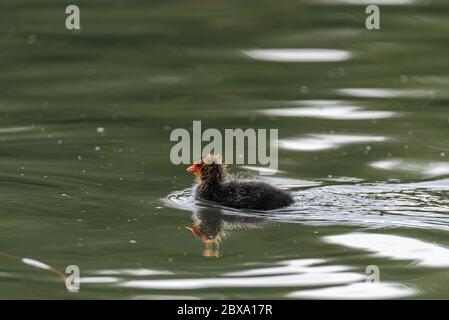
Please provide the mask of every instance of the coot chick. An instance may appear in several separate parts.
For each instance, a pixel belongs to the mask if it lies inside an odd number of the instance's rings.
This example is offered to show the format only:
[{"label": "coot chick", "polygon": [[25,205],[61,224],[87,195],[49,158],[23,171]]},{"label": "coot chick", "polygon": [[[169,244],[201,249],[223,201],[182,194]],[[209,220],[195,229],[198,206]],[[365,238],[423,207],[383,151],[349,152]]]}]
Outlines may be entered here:
[{"label": "coot chick", "polygon": [[253,181],[244,181],[230,178],[227,174],[225,166],[222,164],[221,157],[217,155],[208,155],[199,162],[195,163],[186,170],[190,173],[192,173],[196,176],[197,184],[195,191],[195,198],[198,199],[213,201],[223,205],[235,208],[240,208],[260,210],[272,210],[290,205],[294,202],[293,198],[289,192],[279,189],[266,183]]}]

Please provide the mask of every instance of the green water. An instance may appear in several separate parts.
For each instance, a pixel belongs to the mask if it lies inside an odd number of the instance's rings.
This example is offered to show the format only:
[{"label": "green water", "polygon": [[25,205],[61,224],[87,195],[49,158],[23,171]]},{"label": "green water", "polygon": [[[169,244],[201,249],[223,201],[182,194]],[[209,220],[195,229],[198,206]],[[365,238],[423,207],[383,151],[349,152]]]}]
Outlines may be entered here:
[{"label": "green water", "polygon": [[[381,298],[449,298],[449,111],[449,4],[444,0],[420,1],[392,1],[393,5],[381,5],[381,30],[365,30],[365,1],[251,1],[79,1],[82,31],[74,32],[65,29],[65,6],[72,2],[49,0],[3,0],[0,7],[0,298],[120,298],[329,298],[352,297]],[[293,207],[272,215],[233,211],[193,203],[191,196],[192,177],[170,161],[170,131],[176,128],[191,128],[193,120],[201,120],[204,128],[279,128],[279,172],[274,176],[259,177],[292,191],[297,201]],[[209,251],[218,257],[206,257],[205,245],[184,228],[196,222],[205,224],[223,236],[220,246]],[[67,265],[78,265],[82,280],[79,292],[69,292],[58,274],[23,258],[36,260],[64,273]],[[303,51],[296,51],[296,61],[285,61],[285,49],[324,49],[337,51],[312,51],[316,61],[304,61]],[[365,284],[365,269],[371,264],[380,268],[380,284]],[[230,170],[256,176],[258,172],[234,164]],[[271,57],[269,49],[277,49]]]}]

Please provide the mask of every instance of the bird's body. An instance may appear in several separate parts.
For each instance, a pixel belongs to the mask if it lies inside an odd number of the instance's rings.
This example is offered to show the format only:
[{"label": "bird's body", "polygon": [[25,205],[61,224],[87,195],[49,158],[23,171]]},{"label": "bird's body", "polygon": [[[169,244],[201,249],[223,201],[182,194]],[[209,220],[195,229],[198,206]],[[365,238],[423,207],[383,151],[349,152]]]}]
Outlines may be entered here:
[{"label": "bird's body", "polygon": [[229,179],[226,174],[224,167],[218,157],[209,155],[203,160],[201,164],[195,164],[187,170],[196,175],[198,184],[195,189],[195,198],[205,200],[216,202],[225,206],[242,209],[242,208],[258,210],[271,210],[291,205],[294,201],[290,193],[263,182]]},{"label": "bird's body", "polygon": [[223,205],[236,208],[243,208],[259,210],[270,210],[287,206],[293,203],[293,198],[288,192],[281,190],[266,183],[251,181],[231,181],[229,182],[224,182],[216,186],[211,187],[206,184],[197,186],[195,193],[195,197],[198,199],[202,199],[216,202]]}]

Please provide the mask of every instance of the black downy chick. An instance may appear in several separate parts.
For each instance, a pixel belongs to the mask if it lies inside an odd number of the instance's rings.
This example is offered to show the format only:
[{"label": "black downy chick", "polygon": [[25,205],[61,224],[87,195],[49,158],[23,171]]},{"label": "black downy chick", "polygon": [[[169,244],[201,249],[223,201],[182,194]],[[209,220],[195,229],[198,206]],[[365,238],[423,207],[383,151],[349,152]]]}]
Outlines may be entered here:
[{"label": "black downy chick", "polygon": [[195,191],[195,198],[216,202],[225,206],[236,208],[242,208],[258,210],[271,210],[291,205],[294,201],[290,193],[270,185],[266,183],[254,181],[243,181],[235,179],[228,179],[226,169],[221,160],[221,156],[209,154],[199,162],[195,163],[186,170],[196,176],[197,185]]}]

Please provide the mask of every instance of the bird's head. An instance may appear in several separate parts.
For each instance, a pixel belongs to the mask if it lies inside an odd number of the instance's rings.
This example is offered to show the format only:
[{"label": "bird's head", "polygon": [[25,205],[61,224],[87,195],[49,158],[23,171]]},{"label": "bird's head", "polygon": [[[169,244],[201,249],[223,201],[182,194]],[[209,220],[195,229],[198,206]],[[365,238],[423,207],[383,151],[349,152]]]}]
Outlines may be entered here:
[{"label": "bird's head", "polygon": [[223,180],[225,173],[225,166],[222,162],[221,156],[217,155],[209,154],[189,167],[188,167],[186,171],[195,175],[197,180],[201,183],[204,182],[220,182]]}]

